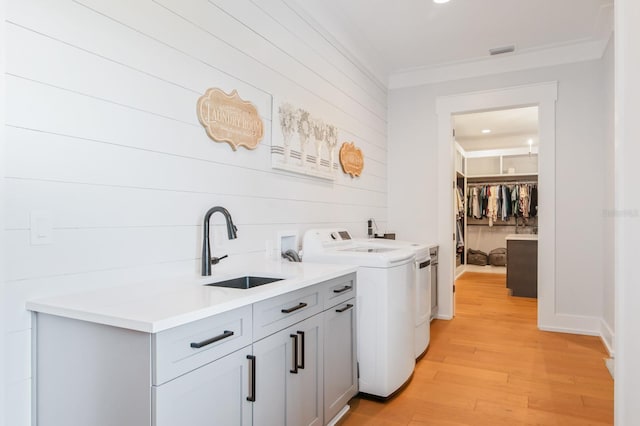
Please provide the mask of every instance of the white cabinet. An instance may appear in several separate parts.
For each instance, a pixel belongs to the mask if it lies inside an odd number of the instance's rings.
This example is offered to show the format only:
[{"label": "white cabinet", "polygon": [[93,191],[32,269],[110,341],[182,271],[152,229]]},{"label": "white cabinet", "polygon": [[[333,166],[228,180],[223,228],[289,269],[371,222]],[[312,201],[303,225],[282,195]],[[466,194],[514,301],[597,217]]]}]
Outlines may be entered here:
[{"label": "white cabinet", "polygon": [[[320,426],[331,420],[357,391],[355,348],[355,273],[347,275],[154,334],[38,313],[36,317],[35,338],[37,422],[38,426],[112,426],[204,426],[215,425]],[[325,355],[330,363],[325,370]],[[325,326],[331,333],[325,338]]]},{"label": "white cabinet", "polygon": [[358,391],[357,364],[356,318],[355,297],[325,311],[323,315],[324,323],[324,344],[326,349],[324,355],[324,403],[325,407],[324,414],[326,423],[335,417]]},{"label": "white cabinet", "polygon": [[152,398],[154,418],[152,423],[156,426],[174,426],[186,424],[190,426],[229,425],[248,426],[252,425],[252,404],[247,398],[250,394],[249,384],[250,366],[251,361],[247,357],[247,349],[237,351],[220,359],[162,385],[152,389]]},{"label": "white cabinet", "polygon": [[320,314],[314,316],[254,343],[254,353],[256,365],[255,374],[256,390],[253,411],[255,425],[277,426],[282,425],[296,426],[323,425],[323,398],[322,393],[323,375],[323,360],[322,319]]}]

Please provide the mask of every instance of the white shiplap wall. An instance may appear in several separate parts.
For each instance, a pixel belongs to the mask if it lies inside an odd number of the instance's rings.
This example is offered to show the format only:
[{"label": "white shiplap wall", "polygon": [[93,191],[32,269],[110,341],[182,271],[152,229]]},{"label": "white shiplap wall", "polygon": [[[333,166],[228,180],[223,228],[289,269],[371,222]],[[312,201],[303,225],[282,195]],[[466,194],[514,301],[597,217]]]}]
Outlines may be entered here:
[{"label": "white shiplap wall", "polygon": [[[267,240],[275,241],[278,230],[304,230],[316,226],[344,226],[363,237],[368,217],[374,217],[383,228],[387,217],[387,182],[386,89],[318,31],[290,0],[155,0],[15,0],[8,2],[6,14],[6,178],[3,198],[5,213],[6,280],[4,284],[7,353],[6,376],[7,401],[6,424],[25,426],[30,422],[30,317],[23,304],[27,299],[133,282],[171,274],[198,274],[203,214],[211,205],[228,207],[239,230],[239,239],[227,242],[220,217],[214,218],[213,251],[238,256],[263,251]],[[354,141],[365,153],[365,171],[360,179],[341,174],[334,183],[270,169],[271,96],[292,101],[340,128],[340,141]],[[216,143],[207,138],[195,115],[196,99],[208,88],[237,89],[242,97],[256,104],[265,124],[266,136],[257,149],[232,151],[226,143]],[[48,210],[53,220],[53,244],[30,246],[30,211]]]}]

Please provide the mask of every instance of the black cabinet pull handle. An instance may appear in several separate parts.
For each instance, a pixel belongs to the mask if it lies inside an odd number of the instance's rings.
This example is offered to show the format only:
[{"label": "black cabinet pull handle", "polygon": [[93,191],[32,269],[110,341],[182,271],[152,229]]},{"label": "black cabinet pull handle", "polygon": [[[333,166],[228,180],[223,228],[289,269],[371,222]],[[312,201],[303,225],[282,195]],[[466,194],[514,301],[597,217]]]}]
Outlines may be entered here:
[{"label": "black cabinet pull handle", "polygon": [[291,308],[286,309],[282,309],[281,312],[284,313],[288,314],[300,309],[301,309],[307,306],[307,303],[302,302],[297,305]]},{"label": "black cabinet pull handle", "polygon": [[352,289],[352,287],[347,285],[345,285],[345,286],[339,289],[334,289],[333,292],[336,293],[341,293]]},{"label": "black cabinet pull handle", "polygon": [[430,260],[427,260],[419,264],[419,269],[422,269],[430,265]]},{"label": "black cabinet pull handle", "polygon": [[201,348],[208,345],[234,335],[233,331],[226,330],[223,332],[224,333],[209,339],[199,342],[193,342],[189,345],[193,348]]},{"label": "black cabinet pull handle", "polygon": [[351,304],[347,304],[345,307],[340,309],[336,309],[337,314],[338,313],[341,313],[346,311],[352,308],[354,306]]},{"label": "black cabinet pull handle", "polygon": [[298,374],[298,365],[297,361],[298,355],[298,335],[296,334],[291,334],[290,337],[293,338],[292,353],[292,363],[293,367],[290,371],[290,373],[297,374]]},{"label": "black cabinet pull handle", "polygon": [[301,331],[297,331],[297,334],[300,335],[301,347],[301,352],[300,350],[301,356],[300,355],[301,360],[301,363],[297,365],[298,368],[303,369],[305,368],[305,332]]},{"label": "black cabinet pull handle", "polygon": [[256,380],[255,382],[256,374],[256,357],[252,355],[247,355],[247,359],[249,360],[249,364],[250,372],[249,376],[250,384],[249,383],[250,390],[250,394],[246,399],[251,402],[256,402]]}]

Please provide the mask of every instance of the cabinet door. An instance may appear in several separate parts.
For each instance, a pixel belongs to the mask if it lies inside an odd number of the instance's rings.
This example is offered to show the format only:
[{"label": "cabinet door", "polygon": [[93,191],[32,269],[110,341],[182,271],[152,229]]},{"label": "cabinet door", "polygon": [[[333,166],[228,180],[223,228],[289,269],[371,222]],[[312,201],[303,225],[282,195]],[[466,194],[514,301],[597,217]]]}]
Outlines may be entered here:
[{"label": "cabinet door", "polygon": [[357,365],[356,317],[355,297],[324,312],[324,393],[325,405],[324,417],[327,422],[334,418],[348,402],[358,392]]},{"label": "cabinet door", "polygon": [[247,357],[251,352],[250,347],[235,352],[164,384],[160,386],[153,386],[153,426],[180,426],[184,425],[195,426],[232,425],[250,426],[252,422],[252,410],[251,403],[246,399],[249,395],[250,361]]},{"label": "cabinet door", "polygon": [[253,353],[255,357],[255,400],[253,404],[253,411],[254,425],[277,426],[282,426],[286,424],[286,382],[291,366],[292,352],[291,341],[288,331],[284,330],[253,343]]},{"label": "cabinet door", "polygon": [[253,412],[254,425],[285,426],[322,425],[322,315],[316,315],[310,318],[254,343],[253,351],[255,358],[255,379],[256,391]]},{"label": "cabinet door", "polygon": [[323,422],[323,339],[322,315],[316,315],[290,328],[292,335],[297,335],[298,350],[292,352],[297,353],[298,374],[288,374],[287,388],[287,426],[321,426]]}]

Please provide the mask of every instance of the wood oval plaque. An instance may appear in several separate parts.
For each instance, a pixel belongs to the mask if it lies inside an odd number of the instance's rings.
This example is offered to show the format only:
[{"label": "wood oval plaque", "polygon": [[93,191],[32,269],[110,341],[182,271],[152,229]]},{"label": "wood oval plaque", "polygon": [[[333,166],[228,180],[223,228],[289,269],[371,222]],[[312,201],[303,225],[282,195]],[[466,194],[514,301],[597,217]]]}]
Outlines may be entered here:
[{"label": "wood oval plaque", "polygon": [[217,88],[210,88],[197,101],[197,113],[199,121],[205,128],[208,136],[216,142],[228,142],[234,151],[240,146],[244,146],[249,149],[254,149],[262,139],[264,135],[263,123],[255,106],[251,103],[240,98],[235,88],[230,95]]},{"label": "wood oval plaque", "polygon": [[344,142],[340,149],[339,154],[340,162],[344,172],[351,175],[352,177],[356,176],[360,176],[364,166],[364,158],[361,150],[355,146],[353,142]]}]

